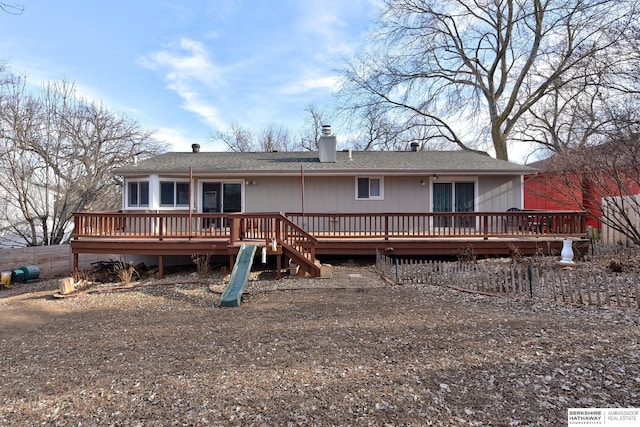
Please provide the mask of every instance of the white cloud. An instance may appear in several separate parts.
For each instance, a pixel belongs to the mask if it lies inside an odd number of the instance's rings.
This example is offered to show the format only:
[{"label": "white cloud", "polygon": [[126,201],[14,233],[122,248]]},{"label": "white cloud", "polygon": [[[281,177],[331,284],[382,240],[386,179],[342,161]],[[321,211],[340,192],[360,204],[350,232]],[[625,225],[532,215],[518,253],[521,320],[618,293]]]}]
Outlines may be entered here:
[{"label": "white cloud", "polygon": [[303,10],[304,14],[298,26],[300,31],[311,33],[317,38],[318,51],[315,59],[332,62],[332,58],[338,58],[352,53],[363,40],[362,35],[359,31],[355,31],[351,19],[356,16],[359,21],[364,11],[371,11],[374,6],[368,1],[351,1],[347,2],[340,0],[328,1],[324,0],[306,1]]},{"label": "white cloud", "polygon": [[185,152],[190,152],[192,149],[192,144],[200,144],[204,150],[205,149],[212,151],[224,151],[225,147],[219,143],[214,143],[204,138],[197,138],[187,135],[185,131],[173,128],[160,128],[154,133],[154,137],[158,140],[166,142],[172,145],[170,151]]},{"label": "white cloud", "polygon": [[178,44],[139,58],[139,63],[145,68],[162,73],[164,78],[167,82],[167,87],[183,99],[183,108],[197,114],[207,124],[214,127],[221,127],[225,125],[220,117],[219,110],[205,99],[201,94],[219,90],[226,85],[225,74],[224,70],[212,61],[204,43],[183,37]]},{"label": "white cloud", "polygon": [[314,77],[313,72],[304,76],[297,81],[284,87],[281,92],[286,95],[292,95],[303,94],[312,91],[318,90],[334,92],[339,88],[339,78],[336,76],[326,76]]}]

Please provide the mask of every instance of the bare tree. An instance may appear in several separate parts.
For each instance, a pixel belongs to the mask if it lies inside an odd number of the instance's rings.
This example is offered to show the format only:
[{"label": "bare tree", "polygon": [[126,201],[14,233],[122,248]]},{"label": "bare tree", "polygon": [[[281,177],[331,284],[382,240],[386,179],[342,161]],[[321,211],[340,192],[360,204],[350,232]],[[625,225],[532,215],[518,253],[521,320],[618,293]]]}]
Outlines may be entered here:
[{"label": "bare tree", "polygon": [[291,133],[287,128],[276,124],[271,124],[256,133],[234,121],[227,132],[217,130],[212,132],[210,137],[212,141],[222,141],[227,147],[229,151],[243,152],[292,151],[295,147]]},{"label": "bare tree", "polygon": [[309,105],[304,109],[308,113],[304,131],[300,139],[300,144],[301,148],[311,151],[316,151],[318,148],[318,142],[322,133],[322,126],[328,124],[328,116],[325,111],[314,105]]},{"label": "bare tree", "polygon": [[42,110],[38,100],[26,93],[24,79],[9,73],[5,73],[0,94],[0,157],[0,189],[0,195],[3,199],[1,216],[3,232],[9,230],[19,239],[23,239],[28,245],[37,245],[39,241],[37,237],[38,229],[41,219],[38,213],[45,203],[42,187],[33,184],[32,178],[38,179],[46,174],[36,156],[30,149],[29,141],[37,139],[41,129]]},{"label": "bare tree", "polygon": [[225,132],[217,130],[213,131],[210,138],[213,142],[221,141],[227,145],[229,151],[242,152],[260,151],[254,139],[253,134],[250,130],[243,127],[239,123],[233,122],[230,127],[229,130]]},{"label": "bare tree", "polygon": [[517,128],[516,139],[536,143],[540,148],[559,153],[577,147],[600,144],[620,134],[621,127],[636,126],[640,125],[640,118],[636,106],[640,99],[640,86],[637,77],[637,58],[631,58],[632,62],[626,62],[627,56],[622,52],[615,61],[593,61],[586,65],[587,69],[581,70],[566,84],[554,84],[548,94],[524,116]]},{"label": "bare tree", "polygon": [[498,159],[509,160],[508,143],[515,128],[535,105],[557,90],[561,92],[592,60],[616,65],[618,60],[628,63],[638,52],[634,27],[639,15],[638,0],[508,0],[486,1],[458,0],[386,0],[374,44],[348,63],[344,70],[345,86],[341,94],[344,100],[355,108],[369,109],[373,107],[394,112],[403,119],[404,127],[426,126],[428,140],[441,139],[466,150],[480,151],[482,140],[488,140],[487,148],[493,148]]},{"label": "bare tree", "polygon": [[583,146],[564,151],[545,161],[542,171],[546,176],[552,177],[565,189],[564,196],[570,198],[577,205],[588,212],[604,224],[626,236],[636,244],[640,245],[640,146],[638,142],[640,137],[640,127],[624,129],[607,142],[597,146]]},{"label": "bare tree", "polygon": [[403,132],[389,116],[387,111],[381,110],[374,107],[360,110],[352,119],[351,127],[359,130],[353,138],[353,148],[364,151],[375,150],[404,150],[407,143],[401,138],[408,135],[408,132]]},{"label": "bare tree", "polygon": [[272,151],[292,151],[294,147],[291,135],[288,129],[282,126],[274,124],[271,124],[262,130],[260,134],[258,143],[261,151],[267,152]]},{"label": "bare tree", "polygon": [[6,83],[0,92],[0,165],[0,193],[4,209],[0,214],[4,227],[10,234],[28,245],[50,245],[67,242],[72,226],[72,212],[88,209],[114,209],[120,205],[118,183],[112,173],[113,168],[124,164],[137,155],[142,157],[164,151],[165,145],[153,140],[150,133],[141,129],[135,122],[113,113],[103,106],[78,98],[73,84],[64,81],[46,83],[38,93],[27,90],[25,78],[5,72]]}]

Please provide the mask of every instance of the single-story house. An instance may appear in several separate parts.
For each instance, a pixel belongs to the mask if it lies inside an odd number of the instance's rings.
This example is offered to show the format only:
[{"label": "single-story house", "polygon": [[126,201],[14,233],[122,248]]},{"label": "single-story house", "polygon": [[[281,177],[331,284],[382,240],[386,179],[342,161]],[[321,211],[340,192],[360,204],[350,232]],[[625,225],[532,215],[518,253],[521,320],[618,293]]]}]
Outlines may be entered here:
[{"label": "single-story house", "polygon": [[123,178],[122,210],[117,213],[76,213],[76,229],[72,245],[74,253],[101,250],[117,253],[186,254],[204,251],[215,254],[229,254],[233,263],[239,240],[259,242],[289,257],[296,257],[296,249],[309,251],[306,257],[313,261],[316,255],[376,254],[376,250],[402,255],[449,255],[473,243],[476,252],[486,254],[508,254],[511,245],[520,244],[523,251],[534,252],[548,233],[554,239],[568,235],[579,237],[583,235],[581,213],[556,218],[554,228],[524,225],[539,223],[535,215],[522,213],[524,177],[536,171],[532,168],[499,160],[470,151],[423,151],[414,149],[400,152],[336,150],[336,137],[325,127],[316,152],[204,152],[195,144],[191,152],[170,152],[116,169],[114,173]]},{"label": "single-story house", "polygon": [[317,213],[463,212],[504,211],[512,207],[523,208],[523,177],[534,172],[532,168],[503,161],[468,151],[336,151],[336,136],[324,136],[320,139],[320,152],[201,152],[197,146],[189,153],[170,152],[145,161],[117,169],[115,173],[124,178],[123,211],[188,211],[190,205],[194,212],[294,212]]}]

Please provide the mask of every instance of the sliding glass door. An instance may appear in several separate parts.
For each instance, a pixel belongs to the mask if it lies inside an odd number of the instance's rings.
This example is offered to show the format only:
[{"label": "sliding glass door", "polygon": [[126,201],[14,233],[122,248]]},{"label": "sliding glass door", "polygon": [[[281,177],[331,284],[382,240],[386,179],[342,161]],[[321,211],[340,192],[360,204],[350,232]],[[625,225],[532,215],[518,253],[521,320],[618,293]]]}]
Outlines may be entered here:
[{"label": "sliding glass door", "polygon": [[[433,213],[454,212],[475,212],[475,182],[433,182]],[[453,225],[465,227],[475,227],[474,216],[464,217],[457,217],[447,216],[435,216],[434,221],[434,227],[449,227]]]},{"label": "sliding glass door", "polygon": [[[475,209],[475,187],[473,182],[455,182],[455,212],[473,212]],[[460,216],[456,218],[456,225],[460,227],[475,227],[475,223],[474,216]]]},{"label": "sliding glass door", "polygon": [[[201,197],[203,213],[227,213],[242,212],[242,184],[238,182],[203,182]],[[204,218],[204,228],[213,227],[219,228],[221,224],[214,218]]]},{"label": "sliding glass door", "polygon": [[[452,212],[452,183],[446,183],[438,182],[433,184],[433,213]],[[448,216],[436,216],[434,219],[434,223],[435,227],[448,227],[451,225],[452,217]]]}]

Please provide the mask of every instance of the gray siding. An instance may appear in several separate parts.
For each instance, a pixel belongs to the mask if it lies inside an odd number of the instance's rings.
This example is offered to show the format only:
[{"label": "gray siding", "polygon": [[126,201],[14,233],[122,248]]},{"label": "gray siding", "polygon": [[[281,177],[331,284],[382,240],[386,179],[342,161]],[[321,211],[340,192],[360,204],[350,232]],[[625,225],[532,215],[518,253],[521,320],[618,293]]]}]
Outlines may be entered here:
[{"label": "gray siding", "polygon": [[[384,200],[355,200],[355,177],[305,177],[304,212],[324,213],[345,212],[355,213],[398,212],[430,212],[430,179],[426,176],[404,177],[384,177]],[[260,177],[253,179],[255,185],[245,185],[245,207],[247,212],[302,212],[301,181],[299,177]],[[522,190],[519,176],[481,176],[478,180],[478,190],[477,210],[502,212],[512,207],[521,207]],[[425,185],[420,185],[423,180]],[[440,179],[446,180],[446,176]]]},{"label": "gray siding", "polygon": [[[332,213],[347,212],[351,213],[410,212],[429,212],[431,208],[430,194],[432,181],[429,176],[391,176],[383,177],[383,200],[356,200],[356,182],[354,176],[320,177],[306,176],[305,180],[304,209],[305,213]],[[303,211],[302,202],[301,177],[281,176],[265,177],[251,177],[244,185],[244,208],[246,212],[299,212]],[[521,207],[522,189],[519,176],[479,176],[478,181],[476,210],[502,212],[512,207]],[[201,200],[200,194],[194,194],[194,202],[198,211]],[[457,176],[453,181],[474,181],[473,177],[462,178]],[[447,182],[449,177],[441,176],[441,182]],[[237,177],[232,180],[237,182]]]},{"label": "gray siding", "polygon": [[479,180],[478,199],[478,211],[503,212],[510,208],[515,207],[522,208],[521,203],[521,191],[520,178],[511,176],[495,176],[491,177],[481,177]]},{"label": "gray siding", "polygon": [[[324,213],[345,212],[357,213],[396,212],[427,212],[429,208],[429,186],[420,184],[421,180],[428,182],[428,177],[384,177],[384,200],[356,200],[354,177],[305,177],[304,212]],[[256,185],[246,185],[245,204],[247,212],[302,212],[302,206],[301,181],[299,177],[261,177],[255,179]]]}]

